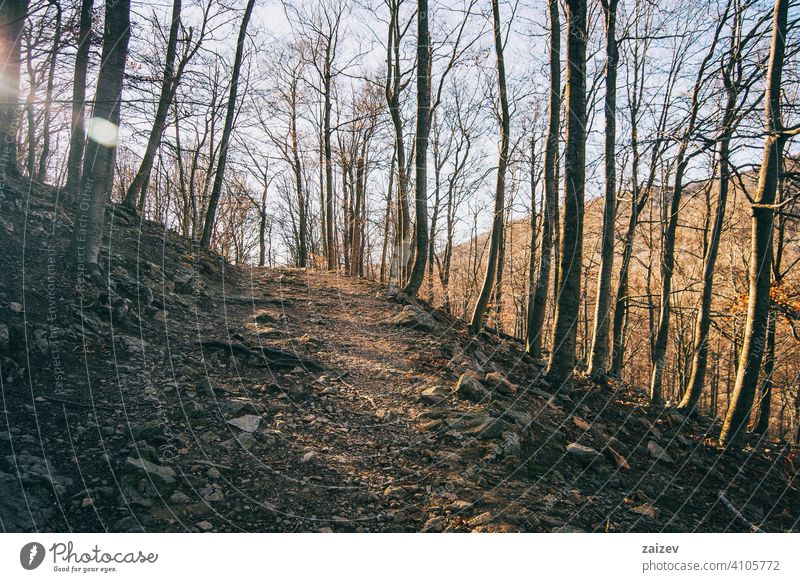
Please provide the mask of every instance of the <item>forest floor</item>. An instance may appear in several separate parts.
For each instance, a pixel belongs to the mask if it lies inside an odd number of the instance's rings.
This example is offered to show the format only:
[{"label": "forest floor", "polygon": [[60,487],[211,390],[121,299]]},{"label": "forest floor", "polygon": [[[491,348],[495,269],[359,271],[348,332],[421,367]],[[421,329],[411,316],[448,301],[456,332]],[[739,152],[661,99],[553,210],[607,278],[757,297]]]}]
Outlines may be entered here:
[{"label": "forest floor", "polygon": [[569,393],[551,389],[543,379],[543,363],[531,360],[517,342],[488,333],[469,337],[464,323],[371,281],[311,270],[233,267],[215,255],[200,253],[187,240],[113,206],[106,220],[111,229],[103,276],[80,297],[60,257],[66,248],[71,222],[50,188],[9,183],[0,200],[0,383],[0,529],[7,531],[494,531],[569,532],[748,531],[750,523],[766,531],[798,530],[800,495],[787,476],[784,464],[787,445],[775,439],[749,440],[740,451],[720,451],[715,445],[719,422],[703,416],[688,419],[672,409],[652,410],[643,391],[619,384],[598,385],[578,377]]}]

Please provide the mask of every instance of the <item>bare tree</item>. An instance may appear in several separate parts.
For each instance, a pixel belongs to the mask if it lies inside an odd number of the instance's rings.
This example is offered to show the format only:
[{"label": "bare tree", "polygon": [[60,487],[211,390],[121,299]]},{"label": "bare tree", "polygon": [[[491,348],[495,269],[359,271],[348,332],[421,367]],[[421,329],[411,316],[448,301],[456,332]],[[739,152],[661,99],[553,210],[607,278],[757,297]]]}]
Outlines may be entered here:
[{"label": "bare tree", "polygon": [[586,66],[587,8],[585,0],[567,0],[567,7],[566,138],[564,167],[565,179],[564,203],[560,233],[559,254],[560,263],[553,337],[547,376],[552,387],[559,388],[569,383],[575,366],[575,348],[580,306],[581,274],[582,267],[585,172],[585,143],[587,116],[586,111]]},{"label": "bare tree", "polygon": [[243,57],[245,40],[247,35],[247,28],[256,0],[248,0],[244,15],[240,26],[233,68],[225,122],[220,143],[219,158],[217,164],[214,182],[206,214],[202,235],[200,241],[200,247],[209,249],[214,230],[216,212],[222,190],[225,168],[227,160],[229,142],[234,123],[239,79]]},{"label": "bare tree", "polygon": [[498,257],[503,239],[503,234],[505,215],[505,197],[506,171],[508,164],[510,136],[510,117],[503,50],[504,46],[498,0],[492,0],[493,30],[498,81],[498,89],[500,104],[500,146],[494,206],[494,213],[489,251],[483,284],[472,314],[469,329],[472,334],[478,333],[482,328],[483,320],[494,286],[498,264]]},{"label": "bare tree", "polygon": [[772,248],[776,190],[782,166],[784,145],[791,136],[800,133],[800,127],[788,128],[783,127],[781,112],[781,86],[785,53],[789,0],[774,0],[772,40],[765,93],[765,138],[763,158],[759,174],[758,188],[752,204],[749,294],[744,340],[739,360],[735,386],[730,398],[720,437],[720,445],[729,446],[736,442],[746,425],[754,399],[764,351],[769,317]]},{"label": "bare tree", "polygon": [[68,255],[77,265],[80,272],[85,269],[91,273],[99,270],[98,260],[103,231],[105,210],[113,187],[114,162],[118,138],[122,92],[130,35],[130,0],[106,0],[105,27],[101,62],[92,114],[89,124],[89,136],[80,188],[76,218],[74,222],[72,241]]}]

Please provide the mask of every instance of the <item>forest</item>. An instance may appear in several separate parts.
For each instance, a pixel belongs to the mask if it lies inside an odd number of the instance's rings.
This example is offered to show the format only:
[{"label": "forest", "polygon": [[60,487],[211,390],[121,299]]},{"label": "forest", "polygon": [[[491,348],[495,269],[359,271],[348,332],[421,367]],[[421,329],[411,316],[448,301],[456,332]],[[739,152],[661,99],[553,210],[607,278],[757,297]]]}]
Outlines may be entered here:
[{"label": "forest", "polygon": [[[793,138],[800,135],[800,6],[795,0],[375,0],[310,2],[301,0],[1,0],[0,5],[0,142],[0,218],[8,244],[7,268],[24,276],[28,236],[57,237],[52,261],[66,279],[58,294],[126,325],[142,326],[148,308],[167,326],[167,299],[155,284],[142,306],[142,281],[157,271],[177,295],[208,275],[228,294],[225,264],[235,282],[275,293],[282,281],[317,289],[313,311],[324,321],[338,287],[366,311],[348,314],[365,327],[376,317],[357,295],[368,284],[404,307],[394,324],[439,333],[429,350],[450,349],[450,328],[463,330],[464,345],[490,341],[513,347],[535,376],[475,360],[482,371],[477,383],[446,354],[465,399],[481,403],[486,384],[561,395],[570,403],[586,392],[600,410],[624,391],[654,420],[709,424],[684,431],[729,454],[800,444],[800,152]],[[255,356],[241,336],[220,339],[198,323],[193,335],[203,350],[219,349],[232,361]],[[22,336],[27,351],[34,336],[7,320],[0,328],[4,373],[26,367],[11,354]],[[327,350],[311,329],[302,335],[307,357],[274,352],[270,361],[311,369]],[[147,264],[131,270],[129,300],[112,281],[120,251]],[[199,263],[203,275],[184,280],[169,270],[182,261]],[[621,470],[628,464],[612,442],[600,451]],[[31,209],[43,207],[40,226],[24,227]],[[280,330],[291,315],[262,315]],[[583,463],[592,454],[569,446],[567,452]],[[12,300],[10,281],[0,299]],[[665,457],[646,444],[655,462]],[[158,227],[162,243],[148,239]]]}]

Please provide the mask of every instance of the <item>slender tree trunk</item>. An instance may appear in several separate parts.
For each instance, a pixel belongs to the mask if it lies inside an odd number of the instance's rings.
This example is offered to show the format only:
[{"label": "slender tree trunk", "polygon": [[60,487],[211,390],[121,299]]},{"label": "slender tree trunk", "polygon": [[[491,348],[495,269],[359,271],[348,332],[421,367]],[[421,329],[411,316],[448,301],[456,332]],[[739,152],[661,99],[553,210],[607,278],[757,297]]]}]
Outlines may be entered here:
[{"label": "slender tree trunk", "polygon": [[[701,295],[700,308],[695,328],[692,366],[689,383],[678,408],[693,413],[699,403],[705,381],[708,358],[708,338],[711,320],[711,308],[713,297],[713,282],[716,261],[723,229],[730,181],[729,151],[736,106],[736,93],[729,76],[725,80],[727,96],[722,125],[722,133],[719,146],[718,161],[719,180],[717,186],[718,196],[713,225],[706,253],[703,276],[703,287]],[[735,63],[731,62],[728,66],[729,70],[733,69]]]},{"label": "slender tree trunk", "polygon": [[493,26],[497,66],[499,91],[501,108],[501,141],[496,186],[494,216],[486,272],[480,293],[472,314],[469,330],[473,334],[477,334],[481,328],[490,297],[493,291],[500,249],[503,239],[503,232],[505,216],[505,175],[508,162],[510,119],[507,94],[503,49],[503,42],[499,10],[498,0],[492,0]]},{"label": "slender tree trunk", "polygon": [[0,65],[3,79],[0,85],[0,150],[0,179],[4,174],[18,175],[19,171],[17,163],[17,137],[21,59],[21,40],[28,9],[28,0],[5,0],[0,3]]},{"label": "slender tree trunk", "polygon": [[782,165],[783,148],[786,140],[781,121],[781,90],[782,72],[786,46],[788,0],[775,0],[771,51],[769,61],[765,99],[765,125],[766,133],[764,150],[755,202],[752,206],[749,297],[744,339],[734,388],[720,435],[720,445],[731,446],[744,430],[752,407],[763,356],[770,300],[771,264],[774,212],[773,206]]},{"label": "slender tree trunk", "polygon": [[404,290],[410,296],[415,297],[424,279],[427,258],[428,236],[427,183],[427,156],[430,121],[430,103],[431,99],[430,76],[430,40],[428,20],[428,0],[418,0],[417,20],[418,30],[417,55],[417,119],[415,155],[415,257],[408,283]]},{"label": "slender tree trunk", "polygon": [[576,335],[580,310],[584,207],[586,114],[586,39],[587,35],[586,16],[586,0],[567,0],[567,47],[566,104],[565,190],[560,237],[560,257],[559,279],[552,346],[547,375],[551,386],[557,390],[570,383],[575,364]]},{"label": "slender tree trunk", "polygon": [[768,324],[766,338],[766,348],[763,378],[761,386],[759,403],[758,418],[755,426],[753,430],[756,434],[766,435],[768,431],[770,422],[773,381],[773,376],[775,365],[776,315],[772,312],[768,314]]},{"label": "slender tree trunk", "polygon": [[181,24],[181,0],[173,0],[173,4],[170,29],[160,94],[153,125],[148,140],[144,156],[136,174],[127,191],[124,201],[125,206],[131,209],[138,207],[139,211],[144,211],[144,197],[146,193],[154,160],[161,143],[162,136],[167,124],[167,118],[177,86],[177,79],[175,73],[175,61],[177,49],[178,34]]},{"label": "slender tree trunk", "polygon": [[607,54],[606,69],[605,120],[606,125],[605,140],[605,200],[602,231],[600,273],[598,283],[592,343],[588,371],[590,376],[599,379],[606,377],[609,343],[611,283],[614,259],[614,236],[616,216],[616,91],[618,52],[615,30],[616,26],[617,0],[602,0],[605,17]]},{"label": "slender tree trunk", "polygon": [[558,202],[557,166],[558,162],[558,142],[560,130],[560,102],[561,88],[560,77],[561,73],[560,50],[560,21],[558,0],[548,0],[550,27],[550,59],[549,117],[543,164],[545,197],[542,212],[542,228],[541,253],[536,280],[536,285],[528,307],[528,315],[526,335],[526,350],[535,359],[542,358],[543,328],[546,315],[553,247],[555,243],[554,230],[556,219],[554,211]]},{"label": "slender tree trunk", "polygon": [[98,260],[103,231],[105,210],[113,188],[114,163],[120,120],[121,100],[130,34],[130,0],[106,0],[105,28],[101,63],[83,172],[78,200],[78,206],[69,253],[69,258],[77,264],[79,271],[83,271],[87,266],[93,270],[98,268]]},{"label": "slender tree trunk", "polygon": [[700,104],[700,92],[705,71],[714,54],[715,48],[723,25],[727,18],[731,3],[729,0],[723,17],[718,22],[710,48],[699,68],[693,88],[689,116],[676,158],[674,182],[666,229],[664,233],[661,257],[661,290],[659,312],[652,349],[652,370],[650,390],[650,396],[653,403],[660,406],[663,402],[663,376],[669,337],[672,291],[672,281],[675,258],[674,254],[676,233],[684,185],[683,179],[689,160],[687,153],[690,138],[693,134]]},{"label": "slender tree trunk", "polygon": [[225,122],[220,144],[218,161],[212,190],[206,214],[200,246],[205,249],[209,249],[214,229],[216,212],[222,189],[230,137],[233,127],[235,113],[239,79],[248,24],[256,0],[248,0],[238,37]]},{"label": "slender tree trunk", "polygon": [[45,96],[45,101],[42,126],[42,143],[36,179],[42,182],[46,179],[47,163],[50,155],[51,139],[51,127],[52,109],[55,75],[58,56],[61,47],[62,25],[62,9],[60,3],[56,0],[49,0],[56,10],[55,25],[55,29],[50,57],[48,65],[49,68]]},{"label": "slender tree trunk", "polygon": [[66,190],[73,196],[79,186],[85,139],[84,117],[86,83],[89,58],[92,20],[92,12],[94,0],[82,0],[79,19],[79,32],[72,93],[72,114],[67,169]]}]

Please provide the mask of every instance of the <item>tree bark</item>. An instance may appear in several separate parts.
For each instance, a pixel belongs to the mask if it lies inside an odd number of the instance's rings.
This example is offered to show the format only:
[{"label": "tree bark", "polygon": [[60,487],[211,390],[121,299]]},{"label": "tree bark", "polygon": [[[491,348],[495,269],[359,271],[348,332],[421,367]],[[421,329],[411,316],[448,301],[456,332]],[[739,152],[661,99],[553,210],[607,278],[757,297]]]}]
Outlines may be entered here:
[{"label": "tree bark", "polygon": [[773,21],[772,44],[770,53],[765,96],[765,127],[766,133],[762,165],[760,169],[758,188],[752,208],[749,295],[744,341],[741,351],[734,390],[731,396],[720,436],[720,445],[732,446],[740,436],[746,426],[753,403],[763,356],[770,300],[771,265],[774,212],[774,204],[778,181],[782,165],[783,148],[786,140],[781,121],[781,90],[782,72],[786,46],[788,0],[775,0]]},{"label": "tree bark", "polygon": [[510,121],[503,52],[503,43],[500,19],[498,0],[492,0],[493,28],[501,112],[501,139],[496,187],[493,225],[485,275],[482,287],[477,301],[473,311],[469,328],[470,333],[477,334],[481,328],[490,297],[493,291],[500,249],[503,239],[503,232],[505,216],[505,177],[508,161]]},{"label": "tree bark", "polygon": [[404,290],[409,296],[415,297],[424,279],[426,263],[428,258],[428,241],[427,180],[427,157],[430,120],[430,107],[431,97],[430,38],[428,20],[428,0],[418,0],[417,20],[418,28],[417,57],[417,123],[415,145],[415,257],[408,283]]},{"label": "tree bark", "polygon": [[538,267],[534,292],[529,300],[526,336],[526,350],[535,360],[542,357],[543,329],[547,308],[547,304],[554,238],[554,228],[556,220],[554,210],[558,203],[557,166],[558,162],[558,142],[560,130],[560,96],[561,92],[560,31],[559,5],[557,0],[548,0],[550,27],[550,52],[549,56],[550,72],[549,105],[549,117],[544,156],[544,187],[545,193],[542,211],[542,227],[541,254]]},{"label": "tree bark", "polygon": [[220,145],[219,156],[212,190],[206,214],[200,245],[203,249],[209,249],[214,229],[216,212],[222,189],[230,136],[232,132],[235,113],[239,79],[248,24],[255,4],[255,0],[248,1],[239,31],[226,115]]},{"label": "tree bark", "polygon": [[3,80],[0,84],[0,148],[0,179],[4,174],[19,175],[17,162],[17,137],[21,59],[21,39],[28,10],[28,0],[7,0],[0,3],[0,66],[2,70]]},{"label": "tree bark", "polygon": [[560,235],[559,254],[560,263],[553,337],[547,377],[553,389],[559,389],[570,383],[575,364],[575,345],[580,306],[583,236],[585,172],[586,102],[586,39],[587,35],[586,16],[586,0],[567,0],[567,46],[566,107],[565,192]]},{"label": "tree bark", "polygon": [[614,236],[616,216],[616,92],[618,52],[615,30],[616,26],[617,0],[601,0],[605,16],[607,57],[606,66],[606,90],[604,106],[606,130],[605,135],[605,200],[602,229],[600,273],[598,283],[592,343],[588,369],[589,375],[597,379],[602,379],[606,377],[609,341],[611,282],[614,259]]},{"label": "tree bark", "polygon": [[79,33],[74,75],[72,95],[72,111],[71,128],[67,166],[66,190],[72,195],[76,192],[80,182],[81,166],[85,142],[85,103],[87,70],[88,70],[92,22],[92,13],[94,0],[82,0],[79,19]]},{"label": "tree bark", "polygon": [[102,57],[91,121],[94,127],[90,129],[78,200],[78,208],[68,257],[77,264],[79,272],[87,268],[91,270],[98,270],[98,260],[103,231],[105,210],[113,187],[114,164],[120,119],[121,100],[130,34],[130,0],[106,0],[106,13]]},{"label": "tree bark", "polygon": [[142,161],[135,176],[126,193],[124,205],[133,210],[138,207],[139,211],[144,212],[144,199],[148,186],[154,160],[161,143],[161,139],[166,126],[167,118],[177,86],[178,79],[175,74],[175,61],[177,50],[178,33],[181,25],[181,0],[173,0],[173,6],[161,90],[155,116]]}]

